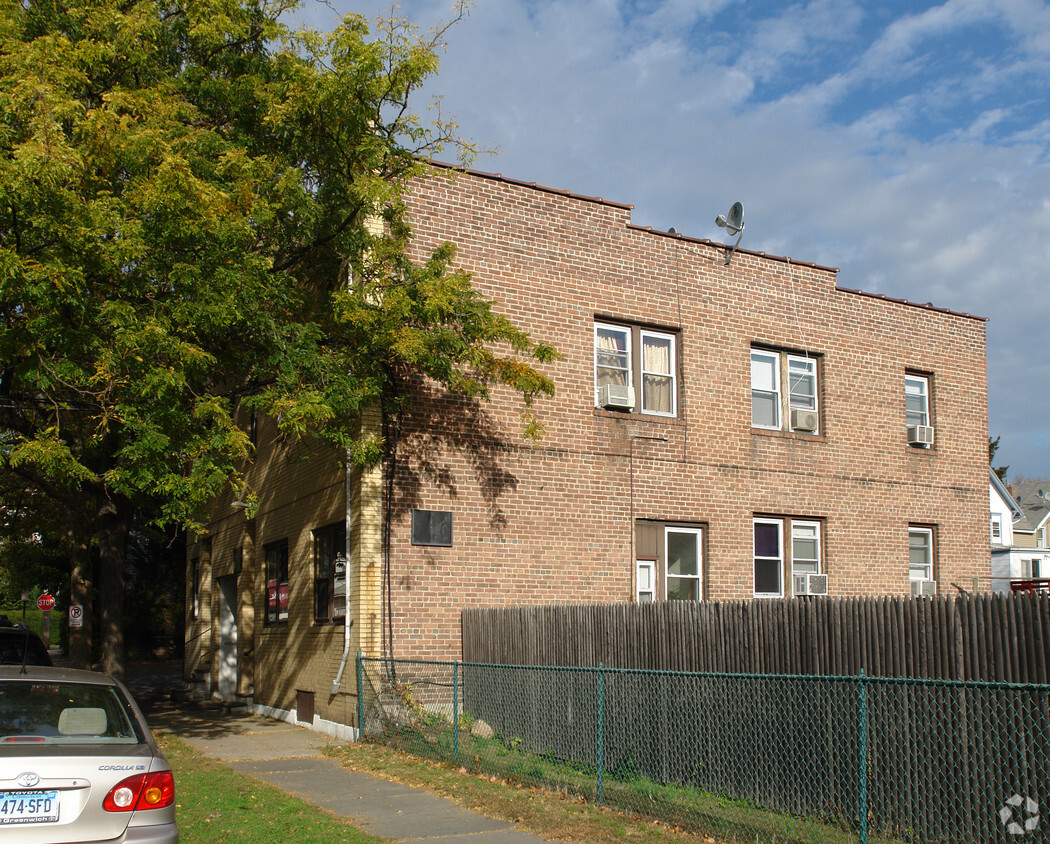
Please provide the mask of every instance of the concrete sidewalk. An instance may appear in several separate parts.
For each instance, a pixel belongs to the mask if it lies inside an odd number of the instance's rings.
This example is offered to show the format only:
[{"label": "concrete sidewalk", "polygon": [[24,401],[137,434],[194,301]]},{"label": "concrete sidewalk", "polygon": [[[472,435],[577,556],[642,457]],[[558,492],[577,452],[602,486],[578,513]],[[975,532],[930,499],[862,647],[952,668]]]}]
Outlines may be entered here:
[{"label": "concrete sidewalk", "polygon": [[171,690],[180,687],[181,675],[169,668],[139,664],[128,668],[128,684],[155,731],[173,733],[202,753],[348,820],[362,830],[400,842],[428,841],[437,844],[523,844],[543,842],[542,838],[523,832],[507,822],[490,819],[430,793],[343,768],[337,761],[323,757],[322,750],[334,739],[300,727],[243,712],[230,712],[216,704],[172,700]]}]

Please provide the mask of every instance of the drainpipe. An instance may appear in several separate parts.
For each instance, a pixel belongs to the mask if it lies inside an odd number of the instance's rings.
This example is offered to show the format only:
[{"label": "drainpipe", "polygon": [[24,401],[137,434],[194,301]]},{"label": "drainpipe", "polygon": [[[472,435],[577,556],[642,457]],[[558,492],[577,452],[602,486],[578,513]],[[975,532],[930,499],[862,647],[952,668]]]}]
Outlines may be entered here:
[{"label": "drainpipe", "polygon": [[352,621],[350,617],[350,602],[351,596],[350,581],[350,572],[352,525],[352,508],[351,504],[352,488],[352,462],[349,448],[346,455],[345,492],[346,511],[345,516],[345,539],[344,598],[345,602],[344,615],[344,646],[337,675],[331,685],[330,694],[338,694],[350,651]]}]

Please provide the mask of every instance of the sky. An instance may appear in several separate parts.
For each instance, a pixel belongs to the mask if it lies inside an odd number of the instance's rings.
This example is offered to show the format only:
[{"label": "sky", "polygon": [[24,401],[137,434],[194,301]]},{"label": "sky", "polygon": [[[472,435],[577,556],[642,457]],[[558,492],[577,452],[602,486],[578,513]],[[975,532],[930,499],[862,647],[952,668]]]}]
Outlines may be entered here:
[{"label": "sky", "polygon": [[[792,3],[715,0],[478,0],[468,16],[449,31],[440,71],[418,100],[421,113],[438,96],[442,113],[457,117],[461,134],[496,154],[478,156],[474,168],[631,205],[634,224],[725,242],[714,220],[737,200],[745,204],[744,248],[839,268],[838,285],[988,317],[989,433],[1001,441],[994,465],[1009,465],[1009,479],[1050,477],[1050,5],[1032,0],[952,0],[939,4],[821,0]],[[308,2],[300,17],[321,30],[332,29],[341,14],[390,15],[390,2],[331,0],[329,6]],[[427,30],[453,15],[452,0],[403,0],[395,12]]]}]

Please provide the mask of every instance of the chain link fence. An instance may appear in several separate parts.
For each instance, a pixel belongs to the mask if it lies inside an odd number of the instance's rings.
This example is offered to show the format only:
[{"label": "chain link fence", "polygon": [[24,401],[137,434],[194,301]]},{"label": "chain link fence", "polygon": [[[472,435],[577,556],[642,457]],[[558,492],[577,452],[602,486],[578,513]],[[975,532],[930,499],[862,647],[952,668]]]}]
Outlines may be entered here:
[{"label": "chain link fence", "polygon": [[539,667],[358,658],[359,718],[365,737],[389,743],[411,753],[533,786],[557,790],[619,810],[732,842],[1020,842],[1042,840],[1050,822],[1039,814],[1050,786],[1050,686],[981,682],[821,676],[738,675],[593,668]]}]

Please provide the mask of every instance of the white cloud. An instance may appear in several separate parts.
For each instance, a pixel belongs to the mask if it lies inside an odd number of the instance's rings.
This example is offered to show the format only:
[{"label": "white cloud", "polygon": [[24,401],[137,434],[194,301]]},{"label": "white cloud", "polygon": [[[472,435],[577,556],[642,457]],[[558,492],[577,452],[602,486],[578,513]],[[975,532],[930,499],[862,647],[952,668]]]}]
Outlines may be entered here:
[{"label": "white cloud", "polygon": [[[1044,80],[1050,76],[1050,11],[1034,0],[949,0],[891,20],[883,7],[846,0],[816,0],[765,13],[762,4],[592,0],[480,0],[468,20],[452,30],[441,74],[433,87],[470,136],[503,152],[499,158],[478,160],[479,168],[636,205],[634,222],[715,239],[723,237],[712,221],[736,199],[745,202],[749,224],[741,246],[839,267],[841,284],[988,317],[991,434],[1003,437],[999,457],[1012,471],[1050,477],[1050,365],[1045,339],[1050,321],[1050,204],[1050,126]],[[449,13],[451,3],[411,0],[401,11],[426,26]],[[383,11],[383,3],[354,3],[368,15]],[[959,44],[971,45],[976,59],[958,59]]]}]

